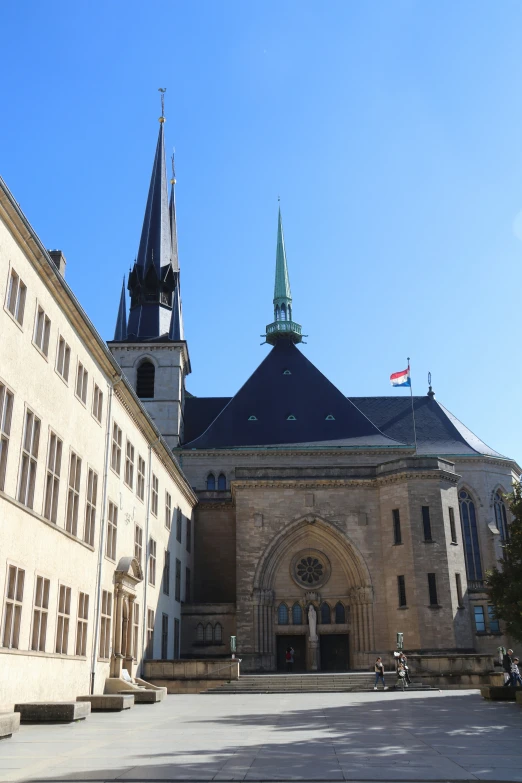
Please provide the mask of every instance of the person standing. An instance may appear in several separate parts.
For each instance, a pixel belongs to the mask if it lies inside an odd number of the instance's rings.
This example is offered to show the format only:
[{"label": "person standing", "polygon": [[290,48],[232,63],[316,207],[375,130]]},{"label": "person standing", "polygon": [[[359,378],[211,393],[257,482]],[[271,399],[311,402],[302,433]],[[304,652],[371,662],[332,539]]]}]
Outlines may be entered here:
[{"label": "person standing", "polygon": [[513,659],[512,661],[513,650],[509,648],[503,656],[502,663],[504,671],[504,686],[510,686],[512,683],[512,667]]},{"label": "person standing", "polygon": [[382,681],[384,691],[388,690],[388,688],[385,684],[384,673],[384,665],[382,661],[381,657],[377,657],[374,667],[375,675],[375,679],[374,690],[378,690],[377,686],[380,678]]},{"label": "person standing", "polygon": [[294,649],[290,646],[286,648],[285,659],[287,672],[293,672],[294,656]]},{"label": "person standing", "polygon": [[407,664],[407,656],[401,652],[398,659],[398,665],[403,667],[404,671],[404,675],[406,687],[411,684],[409,673],[409,668]]},{"label": "person standing", "polygon": [[515,657],[512,664],[511,669],[511,684],[514,688],[518,686],[522,687],[522,678],[520,674],[519,667],[519,658]]}]

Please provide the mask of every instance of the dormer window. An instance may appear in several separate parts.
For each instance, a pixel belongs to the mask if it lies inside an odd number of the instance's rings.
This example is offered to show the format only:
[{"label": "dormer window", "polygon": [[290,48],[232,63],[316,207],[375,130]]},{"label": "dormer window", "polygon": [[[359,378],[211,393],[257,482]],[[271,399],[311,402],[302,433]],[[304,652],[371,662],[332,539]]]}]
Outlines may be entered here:
[{"label": "dormer window", "polygon": [[291,375],[291,371],[287,369],[286,368],[283,372],[283,375]]},{"label": "dormer window", "polygon": [[288,421],[296,421],[296,417],[292,414],[290,414],[287,418]]},{"label": "dormer window", "polygon": [[248,421],[256,421],[258,420],[256,416],[255,415],[251,415],[250,417],[249,415]]},{"label": "dormer window", "polygon": [[332,414],[328,414],[325,418],[326,421],[331,421],[335,420],[335,418]]}]

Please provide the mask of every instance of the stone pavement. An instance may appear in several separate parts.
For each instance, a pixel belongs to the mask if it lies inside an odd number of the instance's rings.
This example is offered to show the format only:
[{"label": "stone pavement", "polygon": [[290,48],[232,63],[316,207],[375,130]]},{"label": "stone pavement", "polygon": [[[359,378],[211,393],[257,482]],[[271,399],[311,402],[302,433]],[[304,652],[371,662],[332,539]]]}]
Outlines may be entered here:
[{"label": "stone pavement", "polygon": [[236,781],[437,781],[483,780],[522,781],[522,708],[512,703],[485,703],[476,691],[452,691],[421,693],[379,693],[232,695],[172,695],[158,705],[137,706],[123,713],[94,713],[85,721],[69,725],[24,725],[13,738],[0,742],[0,781]]}]

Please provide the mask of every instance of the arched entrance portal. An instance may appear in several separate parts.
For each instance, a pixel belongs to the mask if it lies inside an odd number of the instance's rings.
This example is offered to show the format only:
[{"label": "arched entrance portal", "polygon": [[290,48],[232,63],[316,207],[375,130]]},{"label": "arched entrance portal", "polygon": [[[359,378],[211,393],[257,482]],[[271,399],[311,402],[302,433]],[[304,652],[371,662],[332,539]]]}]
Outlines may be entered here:
[{"label": "arched entrance portal", "polygon": [[353,543],[331,523],[314,515],[309,515],[287,525],[272,541],[259,561],[254,580],[253,613],[256,667],[268,670],[285,668],[285,650],[290,645],[295,651],[294,671],[335,671],[367,667],[368,652],[374,650],[373,594],[370,575],[364,559]]},{"label": "arched entrance portal", "polygon": [[137,640],[133,640],[133,628],[135,621],[135,613],[136,585],[143,580],[143,572],[137,559],[133,557],[125,557],[120,559],[114,575],[115,589],[113,635],[113,640],[111,660],[111,677],[120,677],[124,667],[132,678],[133,659],[137,656],[137,650],[133,649]]}]

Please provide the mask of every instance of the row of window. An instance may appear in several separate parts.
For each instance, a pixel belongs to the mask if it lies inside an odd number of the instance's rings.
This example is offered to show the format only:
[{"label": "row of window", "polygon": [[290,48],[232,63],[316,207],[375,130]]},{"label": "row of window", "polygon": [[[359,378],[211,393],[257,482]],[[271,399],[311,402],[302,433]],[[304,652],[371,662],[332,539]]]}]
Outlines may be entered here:
[{"label": "row of window", "polygon": [[205,626],[201,623],[198,624],[196,628],[196,643],[201,644],[223,644],[223,630],[221,625],[219,622],[213,625],[209,621]]},{"label": "row of window", "polygon": [[[56,631],[51,650],[47,633],[50,604],[51,580],[37,574],[35,582],[30,638],[30,650],[42,652],[53,652],[63,655],[73,655],[85,657],[87,653],[87,635],[90,606],[90,596],[82,591],[78,592],[75,632],[71,639],[72,621],[71,611],[72,603],[72,587],[59,583],[56,610]],[[2,648],[19,649],[25,581],[25,570],[13,565],[8,565],[2,620],[1,637]],[[100,624],[99,655],[100,659],[110,659],[113,594],[103,589],[102,594]],[[153,658],[155,613],[148,607],[146,621],[146,658]],[[133,658],[137,660],[139,648],[140,607],[136,600],[133,604],[132,652]],[[168,649],[169,615],[162,614],[162,645],[161,658],[168,659]],[[174,645],[173,658],[179,658],[180,627],[179,619],[174,618]]]},{"label": "row of window", "polygon": [[[429,604],[431,606],[438,606],[437,582],[435,573],[428,573],[427,576]],[[407,608],[406,583],[404,574],[397,576],[398,598],[398,606],[402,608]],[[461,575],[456,573],[456,583],[459,607],[463,605],[462,596]]]},{"label": "row of window", "polygon": [[[149,539],[149,557],[148,580],[152,586],[156,586],[157,543],[151,536]],[[162,590],[165,595],[170,595],[170,550],[164,550],[164,559],[162,577]],[[143,528],[139,525],[135,523],[134,544],[134,556],[142,567],[143,551]],[[181,560],[175,559],[175,601],[181,601]],[[116,551],[116,545],[115,536],[117,528],[112,526],[110,508],[109,517],[109,529],[111,542],[109,551],[109,535],[107,541],[107,556],[113,558],[112,553]],[[191,594],[191,573],[190,568],[186,567],[185,572],[185,602],[190,602]],[[115,511],[117,521],[117,510],[113,506],[112,513],[113,519]]]},{"label": "row of window", "polygon": [[492,604],[486,607],[479,605],[474,607],[474,615],[475,629],[477,633],[482,634],[488,633],[493,634],[501,634],[499,621],[496,617],[495,608]]},{"label": "row of window", "polygon": [[213,473],[209,473],[206,480],[206,490],[227,490],[227,485],[226,478],[224,474],[220,473],[217,478],[217,483],[216,478]]},{"label": "row of window", "polygon": [[[11,268],[10,270],[6,296],[5,307],[19,325],[23,326],[27,288],[15,270]],[[33,334],[33,343],[44,356],[48,359],[50,336],[51,322],[41,305],[37,304]],[[55,369],[65,383],[69,382],[71,358],[71,348],[62,335],[58,335],[58,340],[56,348]],[[76,371],[75,394],[83,405],[87,405],[88,387],[88,372],[80,360],[78,359]],[[103,394],[98,385],[94,383],[91,404],[91,413],[101,425],[103,409]]]},{"label": "row of window", "polygon": [[[125,447],[124,482],[134,492],[134,479],[136,474],[136,496],[144,502],[146,482],[145,476],[146,466],[144,458],[138,453],[136,461],[135,447],[127,437]],[[171,531],[174,515],[176,526],[176,538],[181,544],[182,538],[182,530],[183,516],[179,506],[173,511],[171,494],[165,489],[164,514],[164,524],[167,529]],[[122,459],[123,433],[117,422],[113,422],[112,433],[111,458],[111,468],[119,476],[121,475]],[[151,512],[156,518],[159,514],[159,478],[152,472],[151,483]],[[190,553],[192,545],[192,537],[191,520],[186,517],[186,550]]]},{"label": "row of window", "polygon": [[[423,535],[424,541],[429,543],[433,542],[430,510],[430,506],[421,506],[421,516]],[[400,509],[392,509],[393,540],[395,545],[402,544],[402,536],[400,514]],[[451,506],[449,512],[451,543],[458,544],[454,510]]]},{"label": "row of window", "polygon": [[[349,607],[347,607],[341,602],[337,602],[333,608],[327,602],[323,602],[319,608],[319,620],[320,624],[343,624],[347,622],[347,617],[349,613]],[[279,625],[302,625],[304,614],[302,605],[298,602],[295,602],[290,609],[286,602],[283,602],[278,605],[277,616]],[[307,621],[305,616],[305,623]]]}]

